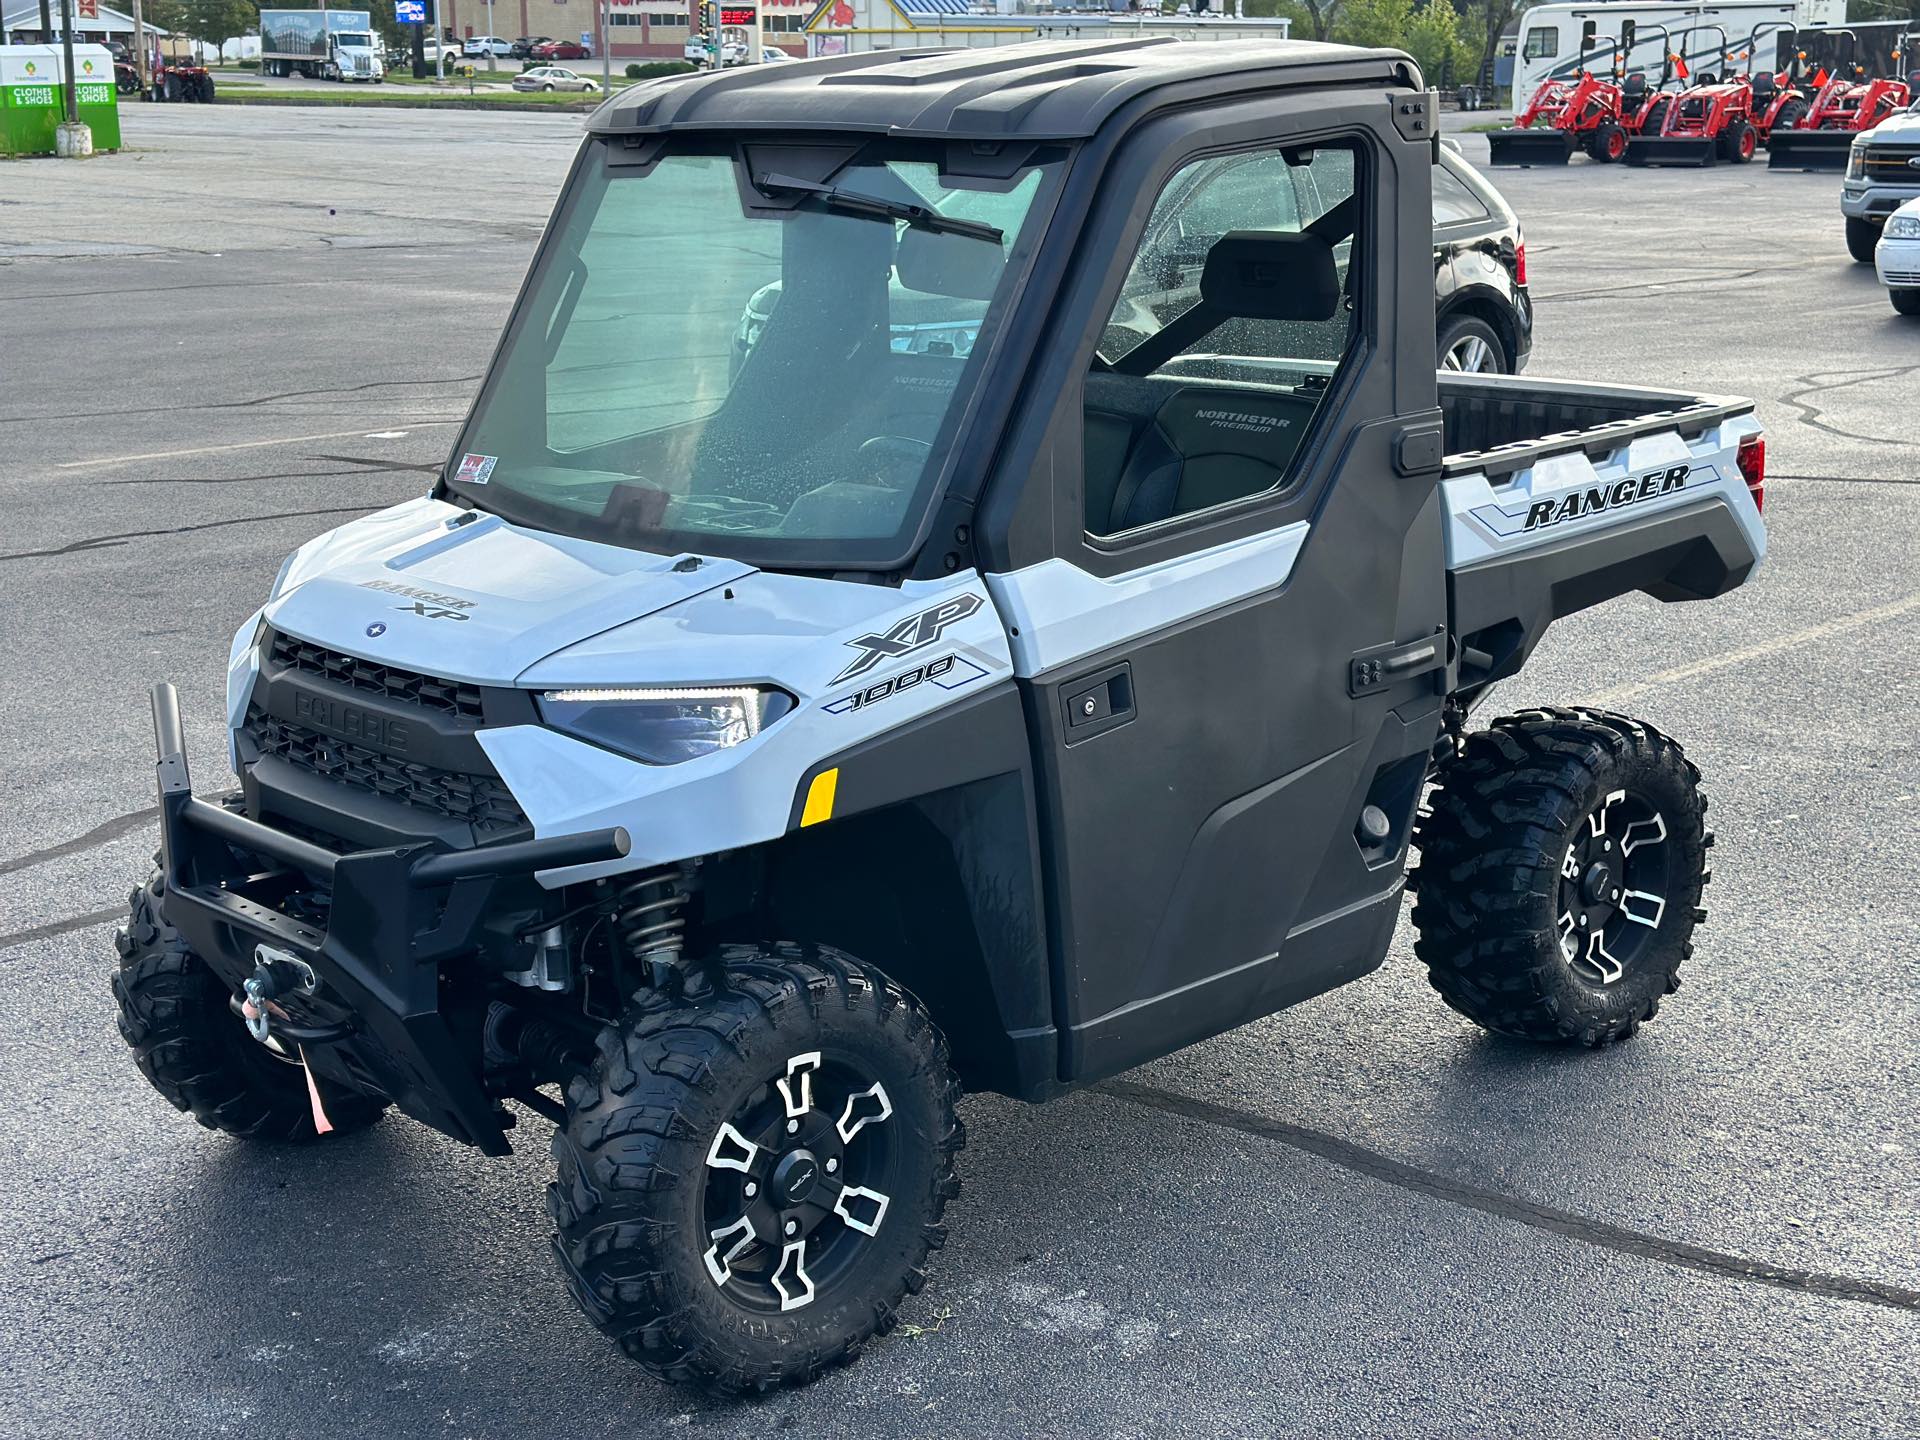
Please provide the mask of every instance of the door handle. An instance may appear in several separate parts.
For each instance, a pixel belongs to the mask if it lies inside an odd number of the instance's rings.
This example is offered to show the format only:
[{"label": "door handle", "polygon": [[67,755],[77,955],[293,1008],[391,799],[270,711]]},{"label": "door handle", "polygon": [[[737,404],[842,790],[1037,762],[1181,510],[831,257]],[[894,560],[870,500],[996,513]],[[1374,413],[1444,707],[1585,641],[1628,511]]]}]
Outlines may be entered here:
[{"label": "door handle", "polygon": [[1123,663],[1064,685],[1061,692],[1066,744],[1071,745],[1130,721],[1135,713],[1130,662]]}]

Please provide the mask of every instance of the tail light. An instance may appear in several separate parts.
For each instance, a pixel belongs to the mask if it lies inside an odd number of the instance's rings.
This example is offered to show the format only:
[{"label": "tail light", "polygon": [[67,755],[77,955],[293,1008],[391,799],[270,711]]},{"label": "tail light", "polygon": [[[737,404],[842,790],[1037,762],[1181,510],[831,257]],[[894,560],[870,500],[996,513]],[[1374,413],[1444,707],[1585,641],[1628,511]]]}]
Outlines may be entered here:
[{"label": "tail light", "polygon": [[1521,241],[1515,246],[1515,284],[1525,287],[1528,283],[1528,274],[1525,242]]},{"label": "tail light", "polygon": [[1740,442],[1736,453],[1737,465],[1754,500],[1757,510],[1764,510],[1764,491],[1766,450],[1764,436],[1750,436]]}]

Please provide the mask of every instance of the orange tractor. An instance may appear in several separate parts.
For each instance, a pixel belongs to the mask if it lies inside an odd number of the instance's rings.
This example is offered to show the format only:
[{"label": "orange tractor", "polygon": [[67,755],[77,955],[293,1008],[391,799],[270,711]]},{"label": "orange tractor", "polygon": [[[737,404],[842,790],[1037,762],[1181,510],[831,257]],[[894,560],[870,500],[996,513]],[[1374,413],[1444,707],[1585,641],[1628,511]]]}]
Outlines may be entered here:
[{"label": "orange tractor", "polygon": [[1853,54],[1857,37],[1851,29],[1831,32],[1835,41],[1847,41],[1847,55],[1829,69],[1822,64],[1814,78],[1815,94],[1803,113],[1779,127],[1769,140],[1769,168],[1838,172],[1844,169],[1853,138],[1907,107],[1920,91],[1920,74],[1912,73],[1920,63],[1920,36],[1903,28],[1892,38],[1886,58],[1891,63],[1892,75],[1875,75]]},{"label": "orange tractor", "polygon": [[[1585,22],[1578,68],[1574,76],[1549,79],[1538,88],[1512,128],[1488,133],[1491,165],[1566,165],[1576,149],[1584,149],[1596,162],[1613,163],[1625,157],[1631,138],[1650,128],[1659,128],[1671,97],[1663,89],[1671,73],[1670,56],[1658,85],[1650,86],[1644,72],[1626,73],[1626,59],[1635,44],[1634,21],[1624,21],[1621,40],[1596,36],[1594,21]],[[1611,54],[1610,76],[1604,79],[1588,68],[1588,50],[1596,46],[1595,59]],[[1650,26],[1660,32],[1663,56],[1668,52],[1667,33],[1663,26]]]}]

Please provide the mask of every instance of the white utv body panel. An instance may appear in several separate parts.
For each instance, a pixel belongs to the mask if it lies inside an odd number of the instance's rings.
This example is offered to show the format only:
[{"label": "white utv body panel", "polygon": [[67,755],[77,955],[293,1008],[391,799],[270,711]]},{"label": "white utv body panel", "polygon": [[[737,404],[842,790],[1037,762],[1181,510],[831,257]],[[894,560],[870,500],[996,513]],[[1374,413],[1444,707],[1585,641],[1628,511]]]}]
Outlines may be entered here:
[{"label": "white utv body panel", "polygon": [[[940,709],[1012,673],[1006,633],[977,572],[896,586],[759,572],[737,561],[650,553],[517,527],[498,517],[423,498],[347,524],[304,546],[288,563],[274,599],[237,634],[229,666],[229,725],[239,727],[256,677],[252,641],[259,619],[300,640],[444,678],[522,689],[713,685],[772,685],[796,697],[796,707],[744,743],[675,765],[649,765],[541,725],[482,729],[478,741],[541,839],[622,825],[632,837],[624,860],[539,873],[548,887],[764,842],[789,830],[800,780],[818,761]],[[889,642],[897,628],[969,595],[968,613]],[[950,658],[937,675],[904,684],[900,680]]]},{"label": "white utv body panel", "polygon": [[1475,459],[1493,460],[1497,455],[1458,457],[1447,462],[1466,471],[1443,480],[1448,569],[1522,555],[1533,549],[1583,537],[1682,508],[1709,505],[1727,507],[1759,560],[1765,558],[1766,536],[1760,513],[1739,469],[1736,456],[1740,442],[1763,431],[1753,414],[1729,417],[1689,441],[1673,430],[1637,436],[1599,460],[1580,450],[1544,456],[1511,474],[1488,475],[1487,468],[1473,468]]}]

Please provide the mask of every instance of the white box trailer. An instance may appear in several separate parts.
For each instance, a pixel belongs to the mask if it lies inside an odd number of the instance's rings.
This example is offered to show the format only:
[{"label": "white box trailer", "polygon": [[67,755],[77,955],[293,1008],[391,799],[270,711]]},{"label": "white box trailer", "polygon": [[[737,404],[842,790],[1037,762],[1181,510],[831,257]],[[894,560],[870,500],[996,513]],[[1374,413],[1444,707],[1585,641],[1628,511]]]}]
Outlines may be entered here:
[{"label": "white box trailer", "polygon": [[321,9],[263,9],[260,13],[261,59],[263,74],[283,77],[293,75],[329,80],[378,81],[384,77],[383,51],[366,10],[335,10]]}]

